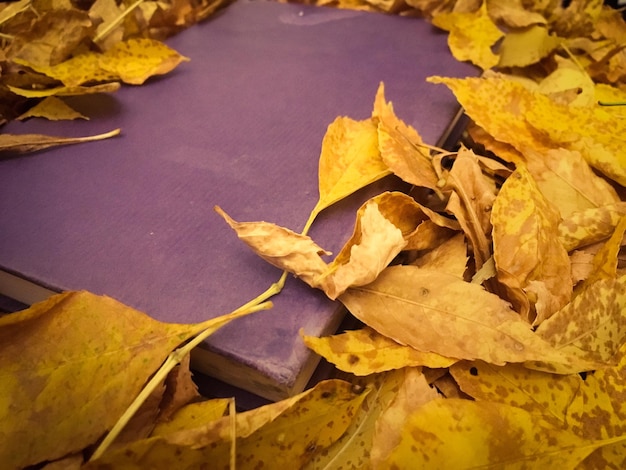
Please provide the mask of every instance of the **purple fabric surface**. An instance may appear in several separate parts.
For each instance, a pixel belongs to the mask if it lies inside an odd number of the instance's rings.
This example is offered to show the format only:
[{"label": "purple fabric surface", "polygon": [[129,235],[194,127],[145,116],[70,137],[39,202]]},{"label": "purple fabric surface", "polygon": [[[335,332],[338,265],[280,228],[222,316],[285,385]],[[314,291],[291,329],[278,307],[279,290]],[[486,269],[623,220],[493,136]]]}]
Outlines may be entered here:
[{"label": "purple fabric surface", "polygon": [[[203,24],[192,27],[167,42],[192,60],[171,73],[140,87],[124,87],[114,95],[73,98],[72,104],[91,117],[91,121],[53,123],[40,120],[8,124],[2,132],[82,136],[122,128],[122,136],[105,141],[49,150],[32,156],[0,161],[0,267],[57,289],[83,289],[110,295],[165,322],[195,322],[229,312],[266,289],[281,273],[251,253],[211,208],[217,204],[239,221],[266,220],[300,231],[317,199],[317,162],[325,129],[339,114],[359,119],[369,117],[377,85],[382,80],[399,116],[418,129],[426,142],[435,144],[458,108],[452,94],[444,87],[425,83],[424,79],[432,74],[452,76],[476,75],[475,69],[455,61],[447,51],[446,38],[424,21],[370,13],[261,2],[238,2]],[[208,341],[209,348],[258,369],[282,384],[293,383],[309,353],[298,336],[298,329],[318,335],[328,323],[337,305],[291,277],[272,310],[241,319],[221,330]],[[352,232],[354,211],[372,188],[324,212],[310,234],[321,246],[336,253]]]}]

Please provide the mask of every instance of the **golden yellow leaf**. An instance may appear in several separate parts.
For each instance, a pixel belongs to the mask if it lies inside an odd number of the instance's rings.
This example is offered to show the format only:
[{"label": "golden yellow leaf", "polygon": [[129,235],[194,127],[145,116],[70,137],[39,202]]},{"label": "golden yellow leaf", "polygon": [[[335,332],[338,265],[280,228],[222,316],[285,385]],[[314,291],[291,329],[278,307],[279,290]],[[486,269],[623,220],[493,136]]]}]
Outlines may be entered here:
[{"label": "golden yellow leaf", "polygon": [[503,299],[484,290],[481,286],[465,282],[458,277],[432,270],[409,265],[388,267],[375,281],[367,286],[348,289],[339,299],[353,315],[375,330],[401,344],[405,344],[424,352],[433,352],[446,357],[461,359],[479,359],[496,364],[544,359],[561,363],[567,359],[532,332],[529,325],[520,318]]},{"label": "golden yellow leaf", "polygon": [[578,465],[577,469],[583,470],[604,469],[619,470],[626,467],[626,442],[617,442],[617,443],[605,445],[597,449]]},{"label": "golden yellow leaf", "polygon": [[[536,334],[557,349],[565,353],[572,358],[580,358],[581,362],[595,363],[599,366],[611,363],[613,358],[626,338],[626,275],[615,278],[603,279],[587,284],[583,290],[576,295],[572,301],[537,328]],[[555,370],[551,366],[546,369],[561,373],[569,371],[568,367],[558,366]],[[579,367],[578,370],[586,370]]]},{"label": "golden yellow leaf", "polygon": [[481,468],[573,468],[596,448],[606,443],[585,440],[545,419],[542,415],[504,404],[457,399],[436,399],[425,404],[409,417],[402,428],[400,443],[391,454],[387,464],[392,468],[451,468],[458,469]]},{"label": "golden yellow leaf", "polygon": [[556,425],[565,426],[568,409],[583,380],[578,374],[561,375],[528,369],[520,364],[510,364],[500,367],[478,361],[470,362],[464,361],[451,366],[450,372],[464,392],[476,400],[491,403],[499,403],[518,407],[530,412],[539,414],[549,421],[553,421]]},{"label": "golden yellow leaf", "polygon": [[422,138],[414,128],[408,125],[396,116],[391,102],[387,102],[384,95],[384,87],[381,82],[376,95],[372,117],[377,124],[380,155],[384,163],[396,176],[413,185],[424,187],[438,191],[438,177],[433,167],[429,151],[423,144]]},{"label": "golden yellow leaf", "polygon": [[503,67],[525,67],[536,63],[550,54],[560,45],[562,39],[550,34],[547,27],[540,25],[533,25],[521,30],[508,32],[502,41],[499,52],[499,59],[498,66]]},{"label": "golden yellow leaf", "polygon": [[146,38],[137,38],[118,43],[105,52],[99,59],[98,64],[101,69],[112,74],[128,84],[141,85],[149,78],[156,75],[166,74],[188,59],[159,41]]},{"label": "golden yellow leaf", "polygon": [[61,81],[68,88],[74,88],[89,82],[110,82],[118,79],[117,75],[100,67],[99,60],[100,54],[88,52],[78,55],[58,64],[51,66],[38,64],[16,58],[13,62],[28,67],[51,78]]},{"label": "golden yellow leaf", "polygon": [[604,179],[595,174],[589,165],[582,157],[581,152],[559,148],[540,153],[530,149],[523,152],[528,171],[547,200],[558,209],[562,217],[567,217],[575,212],[584,210],[589,208],[603,206],[619,202],[619,198],[614,188]]},{"label": "golden yellow leaf", "polygon": [[422,352],[396,342],[368,327],[357,330],[350,330],[337,335],[319,338],[301,334],[306,345],[339,369],[360,376],[367,375],[405,367],[425,366],[433,368],[445,368],[457,361],[434,353]]},{"label": "golden yellow leaf", "polygon": [[[370,375],[364,379],[364,386],[367,387],[368,393],[357,412],[355,417],[343,436],[322,453],[318,453],[304,468],[304,470],[359,469],[369,468],[373,437],[381,415],[396,397],[404,380],[405,374],[404,370],[397,370],[389,373]],[[360,381],[357,386],[362,386]]]},{"label": "golden yellow leaf", "polygon": [[626,185],[626,119],[607,111],[601,106],[595,106],[591,108],[575,106],[563,106],[546,99],[540,99],[540,95],[535,95],[533,106],[526,110],[523,118],[539,132],[549,137],[553,144],[579,151],[589,164],[610,178],[622,185]]},{"label": "golden yellow leaf", "polygon": [[194,428],[219,419],[224,415],[231,400],[223,397],[218,399],[206,400],[199,402],[191,403],[181,408],[172,416],[170,420],[161,422],[157,424],[151,434],[151,437],[160,436],[164,436],[186,429]]},{"label": "golden yellow leaf", "polygon": [[592,263],[593,268],[589,277],[585,280],[585,285],[592,285],[596,280],[605,279],[611,279],[616,277],[618,264],[618,255],[621,248],[626,228],[626,216],[622,217],[617,225],[613,234],[596,254]]},{"label": "golden yellow leaf", "polygon": [[489,69],[498,64],[498,56],[492,52],[491,48],[504,34],[496,26],[487,13],[487,6],[485,2],[478,11],[471,13],[449,13],[441,14],[432,19],[433,24],[442,29],[449,31],[448,42],[451,52],[458,61],[470,61],[485,70]]},{"label": "golden yellow leaf", "polygon": [[558,233],[559,238],[564,247],[569,251],[603,240],[609,237],[614,231],[621,218],[626,215],[626,202],[621,201],[615,203],[595,208],[591,208],[573,213],[562,221],[559,226]]},{"label": "golden yellow leaf", "polygon": [[324,209],[360,189],[378,180],[391,173],[380,157],[376,127],[372,120],[355,121],[347,117],[338,117],[334,122],[330,124],[324,137],[319,162],[319,200],[312,214],[312,218]]},{"label": "golden yellow leaf", "polygon": [[236,435],[236,461],[238,469],[252,469],[269,462],[278,468],[301,468],[304,464],[323,451],[344,434],[367,395],[367,391],[353,389],[350,383],[337,380],[325,381],[295,397],[238,414],[234,417],[227,416],[216,421],[210,421],[190,429],[137,441],[117,450],[104,454],[83,468],[87,470],[117,468],[158,468],[195,469],[209,462],[212,469],[228,469],[230,464],[231,432],[234,423]]},{"label": "golden yellow leaf", "polygon": [[0,318],[0,380],[2,387],[0,394],[0,424],[4,437],[0,441],[0,459],[7,468],[23,467],[58,458],[93,444],[111,428],[142,388],[147,380],[173,349],[193,335],[222,320],[210,320],[206,323],[186,325],[161,323],[112,299],[83,292],[72,292],[55,296],[24,311]]},{"label": "golden yellow leaf", "polygon": [[[526,168],[520,164],[514,173],[505,181],[494,203],[492,213],[494,256],[498,274],[498,280],[503,283],[516,301],[516,306],[524,316],[534,323],[540,323],[569,302],[572,292],[572,285],[562,280],[569,280],[571,269],[568,254],[557,236],[560,217],[557,211],[543,196]],[[527,311],[523,301],[515,293],[521,291],[527,297],[530,305],[534,306],[536,316]]]},{"label": "golden yellow leaf", "polygon": [[90,119],[72,108],[62,100],[51,95],[50,97],[46,98],[29,110],[18,117],[17,120],[24,120],[33,117],[39,117],[51,120],[63,120],[86,119]]},{"label": "golden yellow leaf", "polygon": [[425,403],[438,398],[438,392],[430,386],[420,368],[406,368],[398,372],[404,375],[398,386],[397,393],[391,402],[381,414],[376,423],[376,427],[371,448],[371,468],[387,468],[388,457],[401,441],[402,423]]},{"label": "golden yellow leaf", "polygon": [[19,88],[8,85],[7,88],[17,95],[29,98],[41,98],[53,96],[67,96],[82,95],[98,93],[108,93],[117,91],[120,87],[119,82],[110,82],[91,86],[65,86],[35,90]]},{"label": "golden yellow leaf", "polygon": [[580,66],[571,60],[558,58],[560,57],[556,56],[557,68],[547,76],[539,82],[537,90],[553,98],[558,94],[569,91],[573,92],[573,100],[567,104],[575,106],[594,106],[598,100],[596,96],[596,91],[594,83],[585,70],[580,68]]}]

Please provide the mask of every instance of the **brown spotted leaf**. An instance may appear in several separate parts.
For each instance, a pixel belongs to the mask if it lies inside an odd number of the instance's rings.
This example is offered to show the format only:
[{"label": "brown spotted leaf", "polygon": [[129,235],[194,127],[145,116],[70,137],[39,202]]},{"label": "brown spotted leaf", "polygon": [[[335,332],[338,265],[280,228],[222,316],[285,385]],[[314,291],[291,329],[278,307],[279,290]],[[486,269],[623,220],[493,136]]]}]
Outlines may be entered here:
[{"label": "brown spotted leaf", "polygon": [[323,381],[316,386],[294,397],[232,416],[204,422],[191,422],[195,427],[168,434],[136,441],[118,450],[105,453],[98,459],[85,466],[85,470],[117,468],[174,468],[182,470],[196,469],[209,462],[212,469],[230,469],[231,432],[236,431],[236,463],[238,469],[252,469],[269,462],[278,468],[301,467],[319,453],[323,451],[344,434],[369,391],[354,390],[351,384],[337,380]]},{"label": "brown spotted leaf", "polygon": [[608,442],[590,442],[544,418],[541,414],[535,413],[510,405],[461,399],[436,399],[425,404],[409,417],[401,429],[401,441],[391,454],[386,464],[398,468],[477,468],[500,467],[523,468],[527,466],[534,468],[573,468],[596,448]]},{"label": "brown spotted leaf", "polygon": [[116,422],[171,351],[192,336],[210,327],[215,329],[236,316],[215,318],[204,323],[186,325],[161,323],[112,299],[83,292],[70,292],[54,296],[23,311],[0,318],[0,381],[3,385],[0,394],[0,427],[4,435],[0,442],[0,460],[6,468],[19,468],[80,451],[100,439]]},{"label": "brown spotted leaf", "polygon": [[360,376],[372,374],[405,367],[425,366],[433,368],[445,368],[457,361],[434,353],[422,352],[396,342],[368,327],[357,330],[350,330],[336,335],[319,338],[311,336],[302,335],[306,345],[341,370]]},{"label": "brown spotted leaf", "polygon": [[558,236],[565,248],[569,251],[592,244],[599,241],[605,240],[611,236],[622,217],[626,215],[626,201],[621,201],[616,203],[575,212],[560,222],[558,230]]}]

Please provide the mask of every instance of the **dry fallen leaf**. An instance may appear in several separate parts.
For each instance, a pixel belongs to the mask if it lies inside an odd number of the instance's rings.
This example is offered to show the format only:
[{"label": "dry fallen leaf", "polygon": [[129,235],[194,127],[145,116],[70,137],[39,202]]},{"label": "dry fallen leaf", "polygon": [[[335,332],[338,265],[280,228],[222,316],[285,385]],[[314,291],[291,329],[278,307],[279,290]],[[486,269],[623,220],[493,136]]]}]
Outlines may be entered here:
[{"label": "dry fallen leaf", "polygon": [[16,135],[8,134],[0,134],[0,157],[6,158],[25,153],[37,151],[56,146],[75,144],[93,141],[101,140],[119,135],[121,130],[117,129],[107,133],[85,137],[56,137],[43,135],[31,134]]},{"label": "dry fallen leaf", "polygon": [[22,312],[0,318],[2,388],[0,412],[0,426],[5,436],[0,442],[0,461],[9,468],[24,467],[79,451],[95,442],[110,429],[171,351],[187,339],[221,320],[210,320],[205,323],[185,325],[161,323],[112,299],[83,292],[70,292],[57,295]]}]

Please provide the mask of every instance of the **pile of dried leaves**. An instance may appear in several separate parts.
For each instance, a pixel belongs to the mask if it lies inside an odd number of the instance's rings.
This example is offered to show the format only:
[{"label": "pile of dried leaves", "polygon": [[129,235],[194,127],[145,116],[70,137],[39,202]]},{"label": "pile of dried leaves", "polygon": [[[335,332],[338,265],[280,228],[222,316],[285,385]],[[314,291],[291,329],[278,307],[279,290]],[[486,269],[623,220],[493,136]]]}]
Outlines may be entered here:
[{"label": "pile of dried leaves", "polygon": [[[358,210],[353,236],[330,262],[324,249],[306,235],[266,222],[238,222],[216,208],[240,238],[263,258],[342,302],[365,327],[322,339],[301,334],[307,345],[353,377],[355,381],[329,380],[291,399],[237,414],[228,400],[200,400],[183,361],[194,344],[231,319],[268,307],[266,300],[280,291],[284,277],[261,296],[226,317],[197,325],[164,325],[109,299],[85,293],[67,293],[16,315],[0,318],[1,422],[0,459],[8,469],[61,459],[49,468],[200,468],[208,462],[211,468],[258,468],[259,464],[307,468],[465,468],[478,466],[552,468],[624,468],[626,461],[626,271],[624,263],[626,220],[626,121],[624,81],[625,22],[597,1],[573,1],[566,10],[552,2],[470,2],[413,1],[375,4],[389,12],[415,7],[449,32],[454,55],[490,70],[479,78],[430,77],[431,82],[450,88],[471,119],[466,143],[453,153],[424,144],[417,130],[401,121],[379,87],[370,119],[359,121],[340,116],[330,125],[323,142],[319,168],[319,201],[310,217],[307,229],[321,211],[366,185],[392,173],[414,186],[410,194],[388,191],[369,200]],[[106,314],[110,332],[96,329],[98,316]],[[492,48],[503,37],[496,54]]]}]

